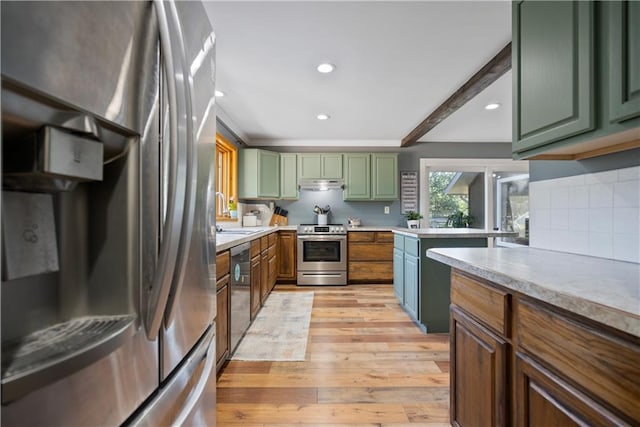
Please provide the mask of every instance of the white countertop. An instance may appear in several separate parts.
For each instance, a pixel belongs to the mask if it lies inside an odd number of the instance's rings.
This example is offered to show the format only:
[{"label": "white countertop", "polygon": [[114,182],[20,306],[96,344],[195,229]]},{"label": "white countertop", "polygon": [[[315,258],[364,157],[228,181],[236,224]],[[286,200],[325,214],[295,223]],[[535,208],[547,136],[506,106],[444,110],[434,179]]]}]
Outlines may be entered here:
[{"label": "white countertop", "polygon": [[[274,231],[285,230],[296,230],[298,226],[258,226],[256,227],[243,227],[242,230],[253,228],[257,229],[255,233],[249,235],[239,234],[234,234],[216,233],[216,252],[220,252],[243,243],[248,242],[269,234]],[[230,227],[226,229],[232,230],[233,228]]]},{"label": "white countertop", "polygon": [[350,232],[365,232],[386,231],[391,231],[396,227],[390,226],[358,226],[354,227],[348,226],[345,228]]},{"label": "white countertop", "polygon": [[412,237],[425,238],[474,238],[479,237],[483,238],[494,237],[514,237],[519,234],[515,232],[498,231],[473,228],[429,228],[411,229],[399,227],[393,227],[393,232],[395,233]]},{"label": "white countertop", "polygon": [[439,248],[427,250],[427,256],[450,266],[590,319],[631,334],[640,338],[640,264],[531,248]]}]

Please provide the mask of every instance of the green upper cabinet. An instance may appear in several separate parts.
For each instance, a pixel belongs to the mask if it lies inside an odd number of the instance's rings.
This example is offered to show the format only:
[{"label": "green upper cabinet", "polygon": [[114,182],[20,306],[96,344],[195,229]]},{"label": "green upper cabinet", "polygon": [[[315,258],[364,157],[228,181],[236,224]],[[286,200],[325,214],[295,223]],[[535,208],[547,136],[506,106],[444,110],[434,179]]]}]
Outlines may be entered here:
[{"label": "green upper cabinet", "polygon": [[594,87],[594,37],[593,4],[589,2],[575,1],[523,1],[513,4],[513,40],[512,44],[514,84],[514,151],[519,152],[594,129],[594,111],[593,107]]},{"label": "green upper cabinet", "polygon": [[513,157],[520,159],[557,159],[562,160],[581,159],[639,147],[640,133],[640,1],[544,1],[526,0],[513,2],[512,61],[513,77]]},{"label": "green upper cabinet", "polygon": [[398,161],[396,153],[376,153],[372,154],[364,153],[349,153],[344,155],[345,190],[343,194],[343,200],[393,200],[398,199]]},{"label": "green upper cabinet", "polygon": [[279,153],[258,149],[243,149],[239,151],[239,166],[238,189],[240,199],[259,199],[264,198],[272,199],[280,197],[280,157]]},{"label": "green upper cabinet", "polygon": [[370,154],[358,153],[351,153],[343,155],[344,163],[345,187],[343,194],[343,200],[371,200],[371,174],[370,170],[371,158]]},{"label": "green upper cabinet", "polygon": [[297,155],[293,153],[280,153],[280,199],[297,199],[299,198],[297,183]]},{"label": "green upper cabinet", "polygon": [[338,179],[343,178],[342,154],[338,153],[330,153],[326,154],[316,153],[300,153],[298,156],[298,178],[303,179]]},{"label": "green upper cabinet", "polygon": [[392,153],[371,154],[372,174],[372,199],[381,200],[391,200],[398,199],[398,159],[397,154]]},{"label": "green upper cabinet", "polygon": [[617,122],[632,118],[640,115],[640,1],[613,1],[607,4],[608,9],[608,56],[609,68],[608,79],[610,95],[609,112],[609,118],[611,122]]}]

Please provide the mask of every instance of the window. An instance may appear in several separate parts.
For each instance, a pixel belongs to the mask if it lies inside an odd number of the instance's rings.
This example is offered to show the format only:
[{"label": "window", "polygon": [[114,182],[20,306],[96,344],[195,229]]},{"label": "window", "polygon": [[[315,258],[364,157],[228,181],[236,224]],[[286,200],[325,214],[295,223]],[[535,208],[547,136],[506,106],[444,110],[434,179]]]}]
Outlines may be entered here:
[{"label": "window", "polygon": [[519,232],[519,237],[507,239],[499,239],[498,244],[528,244],[528,162],[505,159],[421,159],[421,187],[420,210],[424,217],[424,226],[435,228],[446,227],[470,227],[490,230],[496,229]]},{"label": "window", "polygon": [[232,200],[237,203],[237,147],[221,135],[217,133],[216,138],[216,152],[215,156],[216,174],[216,192],[224,195],[224,199],[227,206],[223,206],[222,197],[216,196],[216,217],[217,221],[236,221],[236,218],[231,218],[228,209],[229,201]]}]

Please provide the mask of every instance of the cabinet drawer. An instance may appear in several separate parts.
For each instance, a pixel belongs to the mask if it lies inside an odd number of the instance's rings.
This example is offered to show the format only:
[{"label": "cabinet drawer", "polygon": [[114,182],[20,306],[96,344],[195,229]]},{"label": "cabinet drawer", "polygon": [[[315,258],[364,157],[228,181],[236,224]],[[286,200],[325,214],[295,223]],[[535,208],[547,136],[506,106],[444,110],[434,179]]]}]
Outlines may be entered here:
[{"label": "cabinet drawer", "polygon": [[395,234],[394,235],[394,247],[403,251],[404,251],[405,247],[405,238],[403,235]]},{"label": "cabinet drawer", "polygon": [[252,241],[251,240],[250,253],[250,257],[252,258],[260,254],[261,250],[261,243],[260,239],[256,239]]},{"label": "cabinet drawer", "polygon": [[404,248],[405,252],[416,257],[420,258],[420,243],[418,239],[409,238],[405,237],[404,242]]},{"label": "cabinet drawer", "polygon": [[391,262],[393,258],[393,246],[389,243],[361,243],[349,246],[348,255],[348,261],[387,261]]},{"label": "cabinet drawer", "polygon": [[268,247],[268,258],[270,259],[276,256],[276,246],[274,245]]},{"label": "cabinet drawer", "polygon": [[477,280],[461,274],[457,270],[452,270],[451,279],[451,303],[460,307],[466,312],[472,315],[494,331],[503,336],[509,337],[510,333],[507,318],[509,311],[509,305],[510,297],[507,293],[493,287],[491,287]]},{"label": "cabinet drawer", "polygon": [[394,240],[393,233],[391,232],[376,232],[376,241],[379,242],[384,243],[393,242]]},{"label": "cabinet drawer", "polygon": [[633,338],[626,340],[609,334],[601,329],[597,330],[576,320],[570,320],[555,312],[534,304],[524,299],[517,299],[515,307],[516,331],[518,346],[546,365],[559,375],[563,376],[588,391],[597,398],[631,419],[640,421],[640,406],[637,399],[640,394],[640,340]]},{"label": "cabinet drawer", "polygon": [[391,282],[393,279],[393,262],[349,262],[348,267],[348,279],[351,281],[360,281],[381,282]]},{"label": "cabinet drawer", "polygon": [[269,245],[269,238],[268,236],[264,236],[260,238],[261,246],[261,251],[264,251],[268,249]]},{"label": "cabinet drawer", "polygon": [[348,238],[350,242],[374,242],[375,240],[375,234],[376,233],[372,232],[371,232],[349,231]]},{"label": "cabinet drawer", "polygon": [[218,280],[217,279],[216,286],[217,291],[218,291],[223,287],[228,285],[230,280],[230,276],[228,275],[226,275],[222,278]]},{"label": "cabinet drawer", "polygon": [[273,232],[267,236],[268,238],[268,246],[272,246],[276,245],[277,239],[277,233]]},{"label": "cabinet drawer", "polygon": [[229,251],[223,251],[225,252],[218,253],[216,257],[216,278],[217,280],[226,275],[229,274],[230,264],[230,255]]}]

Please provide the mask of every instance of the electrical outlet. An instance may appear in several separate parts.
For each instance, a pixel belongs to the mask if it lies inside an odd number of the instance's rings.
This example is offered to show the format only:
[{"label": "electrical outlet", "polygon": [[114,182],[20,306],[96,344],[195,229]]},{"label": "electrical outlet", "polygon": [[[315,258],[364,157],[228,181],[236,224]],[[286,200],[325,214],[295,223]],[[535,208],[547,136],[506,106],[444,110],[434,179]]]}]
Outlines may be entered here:
[{"label": "electrical outlet", "polygon": [[389,214],[390,212],[390,208],[389,206],[385,206],[384,209],[384,214]]}]

